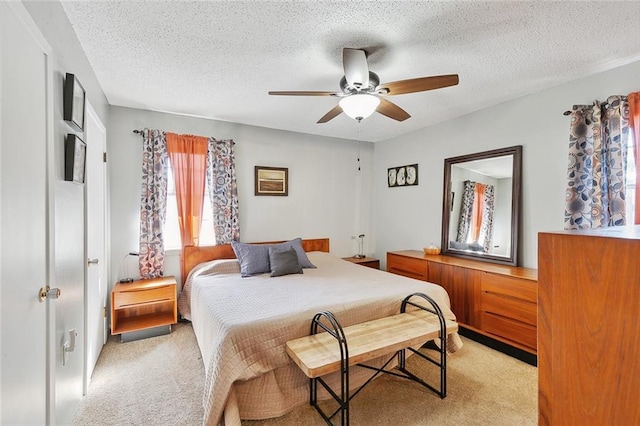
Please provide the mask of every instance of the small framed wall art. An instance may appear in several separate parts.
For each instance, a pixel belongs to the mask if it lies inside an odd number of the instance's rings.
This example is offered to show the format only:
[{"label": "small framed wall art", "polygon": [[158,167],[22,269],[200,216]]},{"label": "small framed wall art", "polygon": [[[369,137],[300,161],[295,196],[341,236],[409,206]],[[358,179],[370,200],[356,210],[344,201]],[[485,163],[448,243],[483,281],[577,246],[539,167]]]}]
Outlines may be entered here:
[{"label": "small framed wall art", "polygon": [[73,128],[81,132],[84,130],[85,112],[85,90],[74,74],[66,73],[64,85],[64,94],[63,101],[64,105],[63,112],[64,120],[68,122]]},{"label": "small framed wall art", "polygon": [[86,150],[86,143],[74,134],[68,134],[65,143],[65,181],[69,181],[77,183],[84,184],[85,180]]},{"label": "small framed wall art", "polygon": [[388,168],[388,172],[387,176],[388,180],[388,187],[414,186],[418,185],[418,164],[408,165]]},{"label": "small framed wall art", "polygon": [[261,166],[255,166],[255,196],[288,196],[288,168],[284,168]]}]

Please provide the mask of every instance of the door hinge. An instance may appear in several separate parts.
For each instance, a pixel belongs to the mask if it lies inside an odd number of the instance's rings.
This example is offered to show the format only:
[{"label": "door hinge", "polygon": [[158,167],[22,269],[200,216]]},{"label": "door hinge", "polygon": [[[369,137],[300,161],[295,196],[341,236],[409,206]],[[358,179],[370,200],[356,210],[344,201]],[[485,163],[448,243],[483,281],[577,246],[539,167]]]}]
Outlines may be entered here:
[{"label": "door hinge", "polygon": [[107,311],[106,307],[103,307],[103,317],[106,318],[107,316]]},{"label": "door hinge", "polygon": [[106,163],[107,161],[107,153],[105,152],[103,152],[103,162]]}]

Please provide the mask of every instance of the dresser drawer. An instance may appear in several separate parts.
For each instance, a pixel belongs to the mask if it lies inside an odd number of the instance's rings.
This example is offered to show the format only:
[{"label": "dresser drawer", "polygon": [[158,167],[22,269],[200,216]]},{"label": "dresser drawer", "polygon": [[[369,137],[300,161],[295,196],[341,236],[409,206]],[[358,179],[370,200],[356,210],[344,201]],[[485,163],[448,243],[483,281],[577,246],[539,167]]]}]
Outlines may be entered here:
[{"label": "dresser drawer", "polygon": [[427,281],[427,263],[423,259],[419,259],[389,254],[387,256],[387,271],[396,274],[425,281]]},{"label": "dresser drawer", "polygon": [[481,300],[481,311],[495,314],[523,322],[535,327],[537,324],[537,304],[491,293],[482,293]]},{"label": "dresser drawer", "polygon": [[135,305],[152,303],[165,300],[175,300],[176,285],[166,286],[148,289],[142,289],[131,291],[125,291],[114,293],[114,309]]},{"label": "dresser drawer", "polygon": [[523,345],[535,350],[537,347],[537,328],[531,325],[516,321],[487,312],[483,312],[481,320],[482,322],[482,329],[487,332]]},{"label": "dresser drawer", "polygon": [[481,283],[481,291],[483,292],[494,293],[519,299],[534,303],[537,303],[537,282],[519,278],[485,272],[482,274]]}]

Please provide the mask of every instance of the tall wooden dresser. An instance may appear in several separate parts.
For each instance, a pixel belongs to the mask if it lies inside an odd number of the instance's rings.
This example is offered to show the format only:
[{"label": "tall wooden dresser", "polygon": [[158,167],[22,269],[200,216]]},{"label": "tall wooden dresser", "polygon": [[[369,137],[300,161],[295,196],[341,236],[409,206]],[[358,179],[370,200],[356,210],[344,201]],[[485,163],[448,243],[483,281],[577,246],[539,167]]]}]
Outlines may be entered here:
[{"label": "tall wooden dresser", "polygon": [[[410,250],[387,252],[387,271],[398,274],[438,284],[445,288],[450,296],[451,307],[461,328],[461,333],[471,332],[471,337],[480,336],[487,337],[529,354],[519,358],[535,363],[537,340],[537,270],[496,264],[442,255],[425,255],[422,251]],[[513,350],[508,352],[517,356]]]},{"label": "tall wooden dresser", "polygon": [[607,228],[599,230],[540,233],[538,240],[539,282],[538,316],[539,416],[539,425],[640,425],[640,226]]}]

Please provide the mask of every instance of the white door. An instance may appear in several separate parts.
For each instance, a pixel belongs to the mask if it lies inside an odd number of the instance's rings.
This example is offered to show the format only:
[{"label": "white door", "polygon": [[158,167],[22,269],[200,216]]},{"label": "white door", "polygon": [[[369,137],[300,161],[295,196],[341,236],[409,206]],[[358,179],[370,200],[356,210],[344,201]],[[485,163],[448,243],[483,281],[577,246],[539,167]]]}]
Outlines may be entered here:
[{"label": "white door", "polygon": [[51,394],[47,378],[48,363],[47,350],[48,310],[53,311],[54,300],[39,301],[39,289],[48,283],[49,251],[49,187],[51,131],[51,80],[48,55],[50,48],[20,2],[0,2],[1,65],[0,72],[1,113],[0,180],[0,280],[1,299],[0,320],[1,351],[0,424],[40,425],[48,423],[47,404]]},{"label": "white door", "polygon": [[106,263],[105,236],[106,232],[105,207],[106,164],[103,159],[103,154],[106,149],[106,130],[91,105],[87,102],[85,136],[87,145],[86,190],[86,206],[87,269],[85,314],[86,328],[86,362],[84,378],[84,393],[86,394],[93,370],[107,337],[107,324],[106,320],[107,292],[106,272],[108,269]]}]

